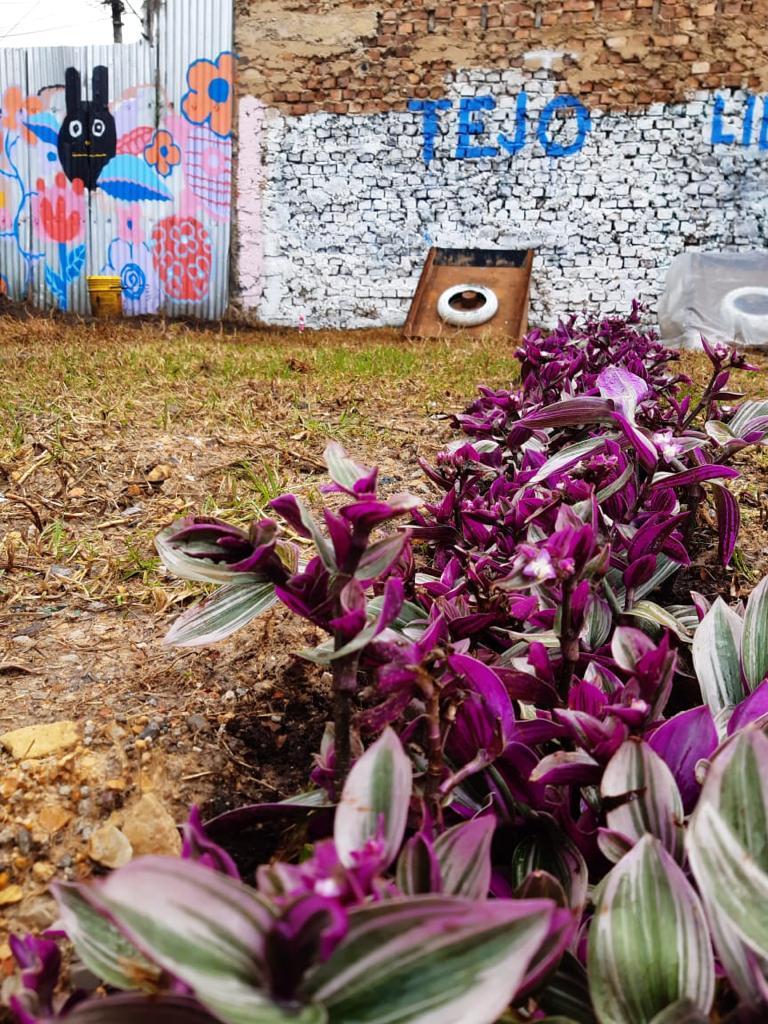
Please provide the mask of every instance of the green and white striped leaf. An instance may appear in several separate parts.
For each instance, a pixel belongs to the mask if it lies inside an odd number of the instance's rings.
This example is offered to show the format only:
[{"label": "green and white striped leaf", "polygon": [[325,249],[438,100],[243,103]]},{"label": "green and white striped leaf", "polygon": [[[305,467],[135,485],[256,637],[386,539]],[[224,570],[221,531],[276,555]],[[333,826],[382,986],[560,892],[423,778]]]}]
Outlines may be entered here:
[{"label": "green and white striped leaf", "polygon": [[599,901],[589,934],[588,968],[591,996],[600,1024],[647,1024],[656,1016],[686,998],[706,1016],[714,997],[714,962],[707,925],[700,901],[681,870],[656,837],[645,835],[613,869],[602,884]]},{"label": "green and white striped leaf", "polygon": [[529,482],[529,486],[542,482],[555,472],[565,469],[574,465],[586,456],[604,448],[606,443],[605,437],[593,437],[563,448],[550,458],[539,468],[534,476]]},{"label": "green and white striped leaf", "polygon": [[437,838],[434,845],[434,851],[440,867],[443,894],[478,900],[487,899],[491,876],[491,845],[496,825],[496,818],[492,815],[475,819],[448,829]]},{"label": "green and white striped leaf", "polygon": [[59,906],[62,925],[80,958],[89,970],[102,981],[113,987],[129,991],[136,989],[150,992],[157,991],[162,973],[161,968],[154,964],[103,915],[96,910],[84,896],[80,886],[67,883],[55,883],[54,890]]},{"label": "green and white striped leaf", "polygon": [[763,1000],[768,979],[768,925],[760,902],[768,893],[768,780],[765,775],[768,762],[768,737],[759,729],[747,728],[734,736],[720,751],[711,764],[698,805],[691,819],[687,844],[689,860],[709,915],[715,946],[730,980],[743,999],[748,1001]]},{"label": "green and white striped leaf", "polygon": [[653,1018],[650,1024],[709,1024],[710,1016],[702,1012],[690,999],[684,999],[667,1008]]},{"label": "green and white striped leaf", "polygon": [[718,597],[696,630],[693,641],[692,652],[694,666],[704,701],[709,707],[713,714],[738,703],[744,696],[741,674],[740,654],[743,625],[741,618]]},{"label": "green and white striped leaf", "polygon": [[578,911],[582,910],[586,902],[588,887],[588,868],[583,856],[578,848],[553,819],[544,819],[540,828],[531,830],[514,848],[511,860],[511,883],[516,890],[532,872],[544,871],[553,876],[562,886],[571,907]]},{"label": "green and white striped leaf", "polygon": [[332,573],[338,570],[332,545],[324,535],[305,503],[298,495],[294,496],[302,524],[309,533],[325,568]]},{"label": "green and white striped leaf", "polygon": [[768,415],[768,400],[749,400],[742,403],[729,423],[729,427],[736,435],[741,436],[749,432],[751,423]]},{"label": "green and white striped leaf", "polygon": [[200,1002],[225,1024],[320,1024],[326,1019],[321,1007],[307,1007],[293,1017],[274,1004],[264,990],[265,980],[263,961],[265,935],[273,920],[271,912],[251,888],[191,861],[160,857],[145,857],[109,875],[101,884],[80,890],[96,909],[108,913],[129,939],[145,951],[153,961],[189,985]]},{"label": "green and white striped leaf", "polygon": [[165,643],[176,647],[197,647],[216,643],[235,633],[277,602],[274,583],[249,576],[244,579],[226,584],[211,596],[187,611],[178,618],[166,636]]},{"label": "green and white striped leaf", "polygon": [[675,615],[669,608],[665,608],[647,599],[643,599],[635,602],[631,609],[626,610],[626,614],[669,630],[685,643],[692,643],[694,634],[687,627],[686,623]]},{"label": "green and white striped leaf", "polygon": [[400,556],[407,541],[407,535],[403,533],[397,533],[386,537],[367,548],[360,560],[354,575],[356,579],[364,582],[374,580],[381,576]]},{"label": "green and white striped leaf", "polygon": [[659,839],[667,851],[678,861],[682,859],[684,844],[684,811],[678,787],[668,766],[648,744],[639,740],[631,739],[624,742],[608,763],[603,776],[600,790],[603,801],[607,807],[606,820],[608,828],[636,843],[647,833]]},{"label": "green and white striped leaf", "polygon": [[221,554],[221,549],[209,542],[191,541],[184,541],[185,551],[181,550],[170,543],[170,539],[179,532],[181,523],[177,522],[164,530],[155,538],[155,545],[162,562],[174,576],[183,579],[207,583],[226,583],[246,576],[254,581],[264,579],[261,575],[253,573],[246,574],[232,570],[228,564],[215,561],[205,557],[193,557],[185,552],[195,552],[199,556],[210,554]]},{"label": "green and white striped leaf", "polygon": [[560,1021],[569,1021],[573,1024],[596,1024],[596,1018],[592,1006],[586,970],[579,960],[570,952],[566,951],[557,970],[550,976],[544,989],[537,997],[541,1009],[552,1016],[546,1018],[549,1022]]},{"label": "green and white striped leaf", "polygon": [[394,730],[388,728],[354,765],[347,778],[335,816],[334,838],[341,862],[348,867],[354,863],[353,854],[362,849],[369,840],[382,837],[385,845],[383,867],[388,866],[397,856],[405,831],[412,789],[412,769],[411,762]]},{"label": "green and white striped leaf", "polygon": [[324,454],[324,460],[332,480],[338,485],[348,490],[353,490],[355,483],[369,475],[369,471],[348,457],[343,447],[337,442],[331,440],[326,447]]},{"label": "green and white striped leaf", "polygon": [[548,935],[554,906],[548,901],[502,900],[478,901],[427,896],[387,902],[351,911],[349,935],[326,963],[314,970],[305,983],[305,995],[327,1007],[329,1024],[492,1024],[501,1015],[523,982],[527,969]]},{"label": "green and white striped leaf", "polygon": [[743,628],[742,649],[742,666],[749,690],[753,691],[768,675],[768,576],[755,588],[748,599]]},{"label": "green and white striped leaf", "polygon": [[613,622],[613,615],[609,603],[603,598],[593,593],[588,599],[584,617],[584,625],[580,637],[590,651],[596,650],[606,642],[609,636]]},{"label": "green and white striped leaf", "polygon": [[[748,856],[755,858],[759,867],[768,872],[768,788],[764,782],[768,740],[760,729],[750,728],[739,734],[723,746],[710,767],[699,804],[709,803],[721,814]],[[744,942],[706,885],[700,884],[717,952],[735,989],[744,1000],[752,1003],[761,1002],[768,978],[768,957],[761,957]],[[693,815],[688,843],[695,862],[701,843],[706,844],[708,837],[698,822],[698,812]]]}]

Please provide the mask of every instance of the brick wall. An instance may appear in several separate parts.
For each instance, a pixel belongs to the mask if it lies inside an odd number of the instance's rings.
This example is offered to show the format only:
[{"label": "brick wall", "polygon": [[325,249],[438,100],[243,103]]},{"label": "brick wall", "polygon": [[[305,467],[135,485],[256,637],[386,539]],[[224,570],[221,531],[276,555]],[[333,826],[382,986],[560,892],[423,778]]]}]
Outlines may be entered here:
[{"label": "brick wall", "polygon": [[547,324],[571,309],[622,311],[634,295],[655,304],[671,259],[686,248],[737,249],[764,247],[768,218],[768,59],[768,0],[716,0],[698,4],[643,0],[492,0],[486,4],[399,0],[360,3],[347,0],[238,0],[236,42],[240,60],[239,276],[242,305],[269,323],[348,326],[403,323],[429,245],[536,248],[531,321]]},{"label": "brick wall", "polygon": [[768,0],[710,0],[696,3],[671,0],[489,0],[485,3],[438,0],[236,0],[236,48],[241,57],[241,89],[285,113],[300,115],[319,110],[337,113],[387,111],[413,96],[436,97],[442,93],[445,77],[462,68],[529,68],[536,58],[525,58],[526,51],[561,52],[554,65],[562,91],[588,97],[591,106],[611,110],[682,100],[692,89],[768,88]]}]

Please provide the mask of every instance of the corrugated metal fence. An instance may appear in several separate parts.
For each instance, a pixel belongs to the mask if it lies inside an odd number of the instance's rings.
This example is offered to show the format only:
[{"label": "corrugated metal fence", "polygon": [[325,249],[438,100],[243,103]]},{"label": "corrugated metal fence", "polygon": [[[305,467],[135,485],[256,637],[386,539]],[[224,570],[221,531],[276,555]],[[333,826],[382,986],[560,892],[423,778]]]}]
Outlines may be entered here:
[{"label": "corrugated metal fence", "polygon": [[129,45],[74,48],[0,49],[0,291],[15,299],[30,299],[37,306],[88,313],[87,276],[103,274],[121,277],[125,313],[164,313],[214,319],[223,315],[228,302],[232,175],[232,128],[234,81],[232,5],[230,0],[165,0],[158,13],[153,40]]}]

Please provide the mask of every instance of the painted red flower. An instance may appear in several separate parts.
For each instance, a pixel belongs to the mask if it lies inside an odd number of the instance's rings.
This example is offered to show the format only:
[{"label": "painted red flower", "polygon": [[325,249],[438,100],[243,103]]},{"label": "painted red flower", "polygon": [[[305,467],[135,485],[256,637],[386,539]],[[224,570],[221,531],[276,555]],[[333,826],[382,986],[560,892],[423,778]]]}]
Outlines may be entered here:
[{"label": "painted red flower", "polygon": [[180,301],[202,301],[209,291],[212,264],[212,247],[208,233],[203,225],[193,217],[171,216],[159,222],[153,230],[153,261],[167,296]]},{"label": "painted red flower", "polygon": [[38,229],[50,240],[62,244],[69,243],[79,238],[83,231],[86,219],[86,210],[83,181],[76,179],[70,183],[62,172],[56,175],[55,184],[48,187],[42,178],[37,181],[37,195],[34,201],[35,223]]}]

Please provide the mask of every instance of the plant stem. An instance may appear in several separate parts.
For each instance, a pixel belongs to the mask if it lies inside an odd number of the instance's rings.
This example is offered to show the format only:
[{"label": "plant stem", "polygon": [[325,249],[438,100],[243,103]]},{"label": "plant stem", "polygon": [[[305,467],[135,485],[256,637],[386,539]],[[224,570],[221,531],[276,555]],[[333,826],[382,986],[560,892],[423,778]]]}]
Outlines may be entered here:
[{"label": "plant stem", "polygon": [[720,371],[716,369],[713,372],[709,382],[701,398],[690,414],[686,418],[682,425],[682,429],[686,429],[695,419],[700,412],[710,400],[710,394],[716,380],[719,375]]},{"label": "plant stem", "polygon": [[440,707],[440,693],[438,687],[430,680],[429,684],[423,687],[426,697],[428,732],[428,766],[425,793],[426,802],[433,821],[438,831],[442,831],[443,823],[442,808],[440,789],[444,768],[441,730]]},{"label": "plant stem", "polygon": [[579,638],[574,628],[572,612],[572,606],[573,578],[563,581],[560,638],[560,643],[562,659],[560,693],[563,700],[567,700],[567,696],[579,657]]},{"label": "plant stem", "polygon": [[334,664],[333,671],[334,693],[334,719],[336,771],[336,781],[338,793],[340,793],[349,770],[351,758],[351,698],[357,686],[357,659],[344,659]]}]

